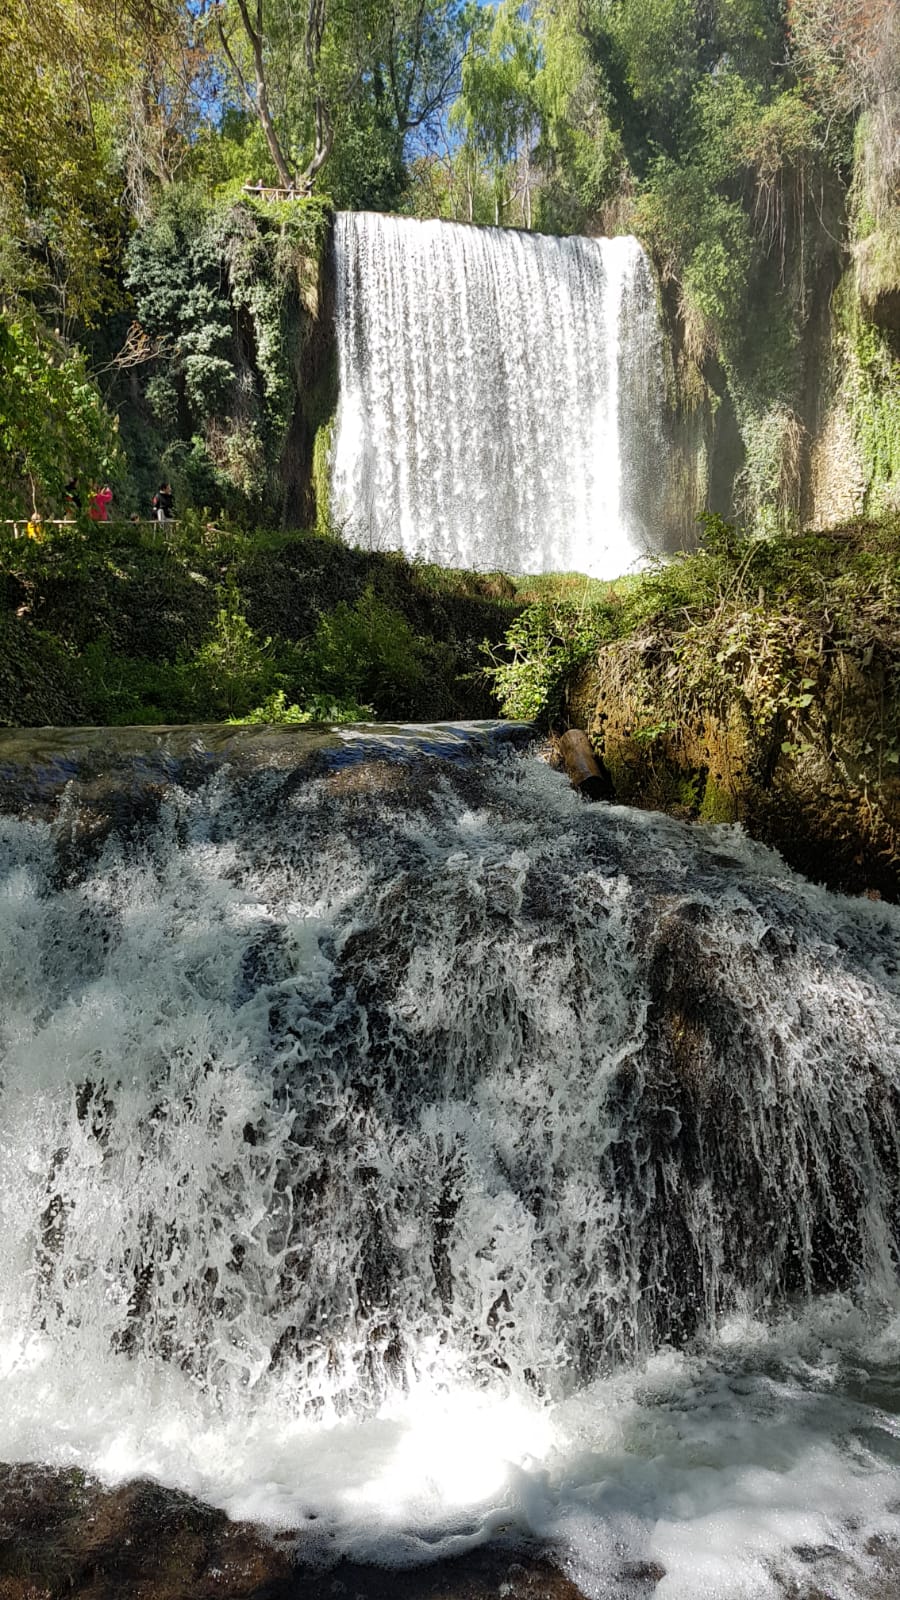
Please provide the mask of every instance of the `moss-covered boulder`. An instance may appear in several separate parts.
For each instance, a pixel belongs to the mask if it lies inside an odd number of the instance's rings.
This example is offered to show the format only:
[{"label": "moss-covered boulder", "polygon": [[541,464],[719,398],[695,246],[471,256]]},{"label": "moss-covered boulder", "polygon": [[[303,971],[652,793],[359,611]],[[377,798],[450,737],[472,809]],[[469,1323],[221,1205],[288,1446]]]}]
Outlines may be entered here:
[{"label": "moss-covered boulder", "polygon": [[669,810],[707,822],[739,822],[810,877],[852,892],[870,891],[900,900],[900,527],[894,518],[878,525],[859,523],[826,535],[746,542],[723,526],[712,532],[725,546],[715,554],[701,554],[641,581],[618,608],[599,608],[594,625],[596,643],[569,675],[563,709],[568,723],[586,730],[622,801]]},{"label": "moss-covered boulder", "polygon": [[900,721],[896,658],[867,649],[856,653],[841,648],[824,657],[808,688],[779,702],[768,701],[748,662],[746,676],[712,703],[686,705],[679,716],[670,692],[681,673],[674,638],[658,635],[620,641],[603,647],[572,685],[569,706],[573,722],[586,730],[609,771],[619,800],[670,810],[707,822],[739,822],[810,877],[852,892],[870,891],[900,900],[900,778],[897,767]]}]

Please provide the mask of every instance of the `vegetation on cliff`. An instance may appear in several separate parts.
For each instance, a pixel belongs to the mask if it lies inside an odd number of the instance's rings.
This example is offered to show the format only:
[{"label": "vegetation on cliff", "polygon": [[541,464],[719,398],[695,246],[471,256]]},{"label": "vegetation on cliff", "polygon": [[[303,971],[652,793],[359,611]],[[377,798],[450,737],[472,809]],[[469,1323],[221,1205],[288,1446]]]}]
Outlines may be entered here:
[{"label": "vegetation on cliff", "polygon": [[177,528],[158,532],[125,525],[74,526],[45,541],[4,537],[0,558],[0,726],[84,723],[123,724],[238,719],[269,721],[421,720],[492,715],[497,707],[480,668],[480,646],[486,635],[497,643],[522,604],[512,580],[499,576],[446,571],[397,556],[351,550],[334,538],[277,533],[248,535],[211,528],[189,517]]},{"label": "vegetation on cliff", "polygon": [[579,598],[538,603],[515,619],[502,651],[491,650],[490,674],[509,716],[543,716],[551,728],[573,725],[586,729],[610,774],[618,799],[709,821],[740,821],[810,875],[854,889],[870,888],[900,898],[900,521],[856,522],[827,532],[748,540],[719,518],[709,518],[701,551],[612,586],[592,585]]},{"label": "vegetation on cliff", "polygon": [[[570,232],[637,231],[655,258],[672,342],[670,381],[675,431],[691,460],[684,528],[707,502],[773,529],[896,508],[898,473],[900,23],[890,0],[666,0],[540,0],[478,8],[467,0],[370,0],[361,8],[326,0],[298,9],[293,0],[192,5],[135,0],[111,10],[97,0],[58,1],[0,17],[0,324],[8,341],[26,329],[52,372],[82,371],[108,436],[101,454],[57,413],[55,474],[33,455],[20,408],[3,406],[0,515],[62,511],[59,477],[111,475],[118,513],[143,512],[161,474],[173,479],[179,509],[208,506],[252,525],[315,526],[316,435],[334,403],[323,265],[330,203]],[[283,204],[245,192],[261,182],[295,195]]]}]

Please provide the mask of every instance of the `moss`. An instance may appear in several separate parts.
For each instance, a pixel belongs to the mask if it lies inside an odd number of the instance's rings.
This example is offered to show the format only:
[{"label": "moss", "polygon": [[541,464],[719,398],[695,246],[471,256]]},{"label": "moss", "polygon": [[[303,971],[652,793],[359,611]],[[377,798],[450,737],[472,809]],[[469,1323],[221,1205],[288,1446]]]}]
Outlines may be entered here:
[{"label": "moss", "polygon": [[730,823],[739,820],[739,809],[735,792],[726,788],[721,781],[709,774],[706,781],[699,809],[700,820],[709,823]]},{"label": "moss", "polygon": [[868,319],[897,331],[900,327],[900,232],[900,211],[857,244],[854,252],[857,290],[864,313]]},{"label": "moss", "polygon": [[316,527],[319,532],[330,531],[332,525],[330,509],[330,463],[335,419],[331,418],[319,426],[316,431],[313,449],[312,471],[313,489],[315,501]]},{"label": "moss", "polygon": [[[597,610],[593,647],[556,693],[572,725],[586,729],[608,769],[620,800],[698,817],[703,823],[741,822],[752,834],[775,846],[798,868],[847,890],[871,889],[900,900],[900,521],[895,517],[878,524],[858,522],[828,533],[747,542],[725,525],[712,526],[711,550],[640,578]],[[518,625],[516,639],[533,639],[527,615]]]},{"label": "moss", "polygon": [[867,318],[853,282],[847,279],[835,301],[837,328],[836,362],[840,373],[840,398],[850,418],[853,438],[863,475],[863,504],[866,512],[875,516],[900,505],[900,336],[876,325]]}]

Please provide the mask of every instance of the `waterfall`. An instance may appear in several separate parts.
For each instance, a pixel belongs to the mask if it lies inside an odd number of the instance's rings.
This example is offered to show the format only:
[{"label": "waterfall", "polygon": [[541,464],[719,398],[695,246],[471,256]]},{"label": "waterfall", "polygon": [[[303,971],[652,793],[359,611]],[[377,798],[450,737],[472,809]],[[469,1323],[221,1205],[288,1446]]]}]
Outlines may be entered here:
[{"label": "waterfall", "polygon": [[625,572],[662,545],[664,391],[661,336],[650,264],[636,239],[555,238],[514,231],[343,212],[336,218],[335,237],[339,399],[332,455],[332,509],[335,522],[352,542],[419,555],[444,565],[526,572],[573,570],[608,578]]},{"label": "waterfall", "polygon": [[77,1463],[110,1479],[147,1471],[244,1514],[303,1531],[308,1546],[411,1562],[486,1539],[503,1520],[565,1548],[593,1595],[622,1553],[666,1567],[666,1596],[774,1596],[767,1572],[818,1574],[829,1594],[862,1593],[794,1549],[838,1551],[858,1577],[870,1539],[897,1536],[896,1334],[900,1125],[900,912],[826,894],[731,827],[700,828],[623,808],[587,806],[535,755],[499,753],[475,730],[335,737],[253,731],[210,748],[201,732],[139,752],[143,732],[127,731],[116,768],[86,732],[56,756],[42,734],[25,814],[0,817],[0,1457]]}]

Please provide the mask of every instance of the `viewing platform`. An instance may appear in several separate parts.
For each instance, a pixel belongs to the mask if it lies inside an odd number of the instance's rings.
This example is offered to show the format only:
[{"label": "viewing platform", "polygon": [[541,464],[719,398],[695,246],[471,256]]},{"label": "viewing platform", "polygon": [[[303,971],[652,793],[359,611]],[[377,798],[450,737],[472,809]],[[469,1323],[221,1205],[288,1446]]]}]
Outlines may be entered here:
[{"label": "viewing platform", "polygon": [[290,188],[266,186],[261,181],[257,184],[245,184],[242,191],[250,197],[274,202],[307,199],[310,192],[309,188],[299,185]]}]

